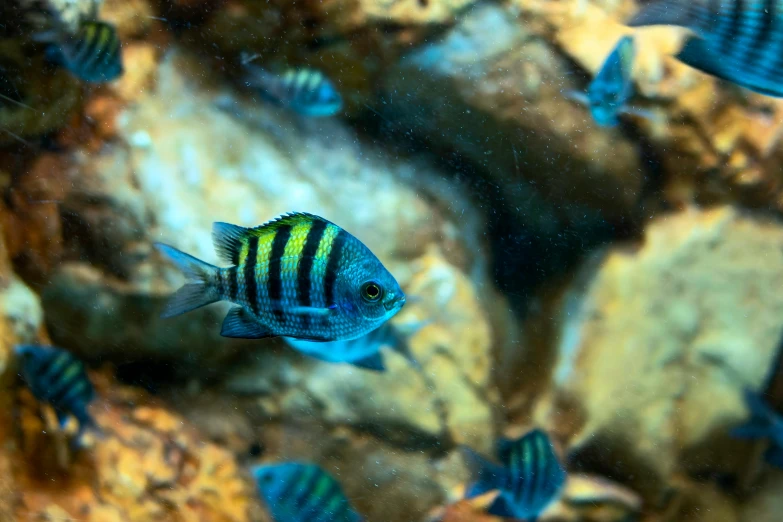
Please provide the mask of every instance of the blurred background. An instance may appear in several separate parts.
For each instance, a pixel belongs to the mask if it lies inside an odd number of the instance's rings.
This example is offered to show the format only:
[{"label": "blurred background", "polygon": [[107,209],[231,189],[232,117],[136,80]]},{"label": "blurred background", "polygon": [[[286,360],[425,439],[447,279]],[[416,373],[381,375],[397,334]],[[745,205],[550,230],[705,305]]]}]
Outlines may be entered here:
[{"label": "blurred background", "polygon": [[[315,462],[338,479],[351,503],[368,522],[485,522],[501,520],[458,494],[471,477],[458,451],[463,445],[490,456],[498,437],[518,437],[536,426],[547,431],[568,473],[567,485],[539,519],[545,522],[780,522],[783,511],[783,472],[765,461],[768,440],[742,440],[730,433],[749,418],[743,390],[761,392],[770,407],[783,406],[783,376],[778,361],[783,322],[783,177],[780,170],[783,103],[713,78],[674,59],[687,32],[676,27],[630,28],[623,24],[640,6],[631,0],[103,0],[2,0],[0,18],[0,521],[270,521],[247,467],[262,462]],[[160,240],[217,265],[210,229],[214,220],[254,227],[290,210],[311,212],[335,222],[365,243],[394,275],[410,299],[391,324],[408,331],[405,340],[420,369],[385,347],[385,373],[311,359],[278,340],[242,341],[219,337],[225,305],[216,305],[173,319],[160,319],[161,308],[184,278],[151,247]],[[90,411],[105,433],[75,451],[55,421],[17,381],[16,343],[55,344],[85,361],[97,392]],[[53,60],[41,35],[50,19],[75,32],[93,12],[117,31],[124,72],[112,81],[90,82]],[[278,71],[290,67],[319,69],[342,96],[342,107],[328,118],[309,117],[269,102],[249,87],[248,64]],[[623,116],[618,126],[602,127],[567,92],[584,92],[622,35],[634,34],[633,101],[648,117]]]}]

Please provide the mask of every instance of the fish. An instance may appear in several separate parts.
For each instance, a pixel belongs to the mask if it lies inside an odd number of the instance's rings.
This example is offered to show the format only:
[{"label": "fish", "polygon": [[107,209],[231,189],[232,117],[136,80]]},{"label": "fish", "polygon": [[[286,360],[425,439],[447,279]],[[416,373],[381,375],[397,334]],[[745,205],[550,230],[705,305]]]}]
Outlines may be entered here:
[{"label": "fish", "polygon": [[405,337],[413,334],[429,322],[422,321],[404,334],[398,327],[388,322],[362,337],[352,340],[323,343],[306,341],[290,338],[283,338],[291,347],[302,353],[323,361],[335,363],[348,363],[360,368],[384,373],[386,369],[383,357],[380,351],[383,346],[389,346],[402,355],[416,368],[421,367],[413,357]]},{"label": "fish", "polygon": [[97,425],[88,411],[88,407],[93,400],[95,395],[93,386],[85,370],[84,364],[69,352],[56,347],[32,345],[17,345],[14,350],[20,361],[21,377],[36,399],[50,405],[54,408],[60,426],[64,427],[70,415],[77,419],[79,427],[75,440],[79,440],[86,429],[93,429],[99,432]]},{"label": "fish", "polygon": [[693,33],[676,56],[678,60],[705,73],[759,93],[774,97],[783,97],[783,2],[774,0],[657,0],[642,7],[627,23],[632,27],[671,25],[687,28]]},{"label": "fish", "polygon": [[589,85],[586,93],[571,91],[567,94],[568,97],[583,104],[588,107],[595,122],[602,127],[613,127],[619,124],[619,114],[632,111],[628,103],[633,94],[632,68],[635,55],[635,46],[633,37],[625,35],[619,40]]},{"label": "fish", "polygon": [[246,86],[252,88],[264,99],[277,106],[290,110],[303,116],[314,118],[333,116],[343,108],[343,98],[332,82],[320,70],[309,68],[289,68],[280,74],[276,74],[261,67],[245,63],[246,74],[245,79]]},{"label": "fish", "polygon": [[765,454],[766,461],[776,467],[783,468],[783,416],[773,410],[759,394],[749,390],[745,390],[744,399],[750,413],[750,417],[747,422],[731,431],[732,436],[745,439],[767,439],[771,442]]},{"label": "fish", "polygon": [[467,500],[499,489],[499,494],[486,512],[495,516],[533,520],[561,493],[566,480],[566,473],[555,452],[548,435],[541,430],[536,429],[515,440],[501,439],[496,447],[500,465],[486,459],[471,449],[463,446],[468,464],[476,478],[475,483],[471,484],[464,496]]},{"label": "fish", "polygon": [[252,468],[251,472],[258,490],[275,522],[361,522],[361,518],[350,504],[337,480],[316,465],[293,462],[261,465]]},{"label": "fish", "polygon": [[396,314],[405,304],[405,295],[396,280],[370,250],[351,234],[328,220],[311,214],[298,212],[286,214],[254,229],[218,222],[213,225],[213,243],[220,259],[232,266],[220,268],[206,263],[168,245],[156,242],[156,247],[184,273],[188,281],[170,298],[162,317],[173,317],[218,301],[228,301],[234,304],[222,324],[221,335],[230,338],[260,339],[279,336],[322,342],[357,339],[379,327]]},{"label": "fish", "polygon": [[121,51],[121,42],[114,25],[98,20],[82,20],[75,32],[69,31],[60,23],[56,23],[54,29],[35,35],[34,40],[49,44],[46,51],[46,56],[51,62],[62,66],[76,77],[85,82],[92,83],[103,83],[112,81],[120,77],[124,72]]}]

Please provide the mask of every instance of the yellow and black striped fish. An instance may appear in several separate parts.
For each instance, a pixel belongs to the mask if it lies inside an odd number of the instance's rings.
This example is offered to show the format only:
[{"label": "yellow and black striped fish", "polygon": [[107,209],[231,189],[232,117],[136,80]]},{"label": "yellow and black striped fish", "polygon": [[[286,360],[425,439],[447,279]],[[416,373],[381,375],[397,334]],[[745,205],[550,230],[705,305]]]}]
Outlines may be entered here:
[{"label": "yellow and black striped fish", "polygon": [[468,448],[464,448],[469,464],[477,478],[476,482],[466,491],[466,498],[472,498],[497,489],[501,492],[486,512],[500,517],[530,520],[535,520],[560,493],[565,483],[566,473],[553,449],[551,441],[545,432],[536,429],[516,440],[501,439],[498,444],[498,457],[502,465],[494,464]]},{"label": "yellow and black striped fish", "polygon": [[292,213],[255,228],[246,228],[225,223],[214,223],[213,242],[220,258],[233,266],[217,268],[167,245],[157,244],[158,249],[172,260],[186,275],[188,282],[173,295],[163,315],[167,317],[175,316],[214,302],[225,300],[235,304],[223,322],[221,336],[240,338],[259,338],[282,336],[323,342],[355,339],[379,327],[398,312],[405,303],[405,296],[394,278],[370,250],[356,238],[338,226],[320,217],[304,213]]},{"label": "yellow and black striped fish", "polygon": [[783,98],[783,0],[657,0],[643,5],[640,10],[628,23],[631,27],[661,25],[672,25],[690,28],[694,33],[676,57],[684,63],[709,74],[763,94]]},{"label": "yellow and black striped fish", "polygon": [[21,360],[21,376],[34,396],[40,401],[50,404],[54,409],[61,425],[65,424],[69,415],[73,415],[79,422],[79,436],[85,429],[96,426],[87,409],[94,396],[94,389],[86,373],[83,363],[67,351],[52,347],[32,345],[20,345],[14,349]]},{"label": "yellow and black striped fish", "polygon": [[289,69],[279,75],[270,72],[262,68],[245,64],[247,72],[246,79],[247,85],[257,90],[263,98],[277,105],[294,111],[304,116],[313,117],[325,117],[334,115],[343,107],[343,98],[333,84],[321,71],[309,68]]},{"label": "yellow and black striped fish", "polygon": [[123,69],[121,50],[121,43],[114,25],[96,20],[85,20],[80,23],[76,33],[70,33],[62,29],[55,30],[36,36],[37,41],[48,42],[47,57],[53,62],[63,66],[75,76],[86,82],[99,83],[112,81],[122,75]]}]

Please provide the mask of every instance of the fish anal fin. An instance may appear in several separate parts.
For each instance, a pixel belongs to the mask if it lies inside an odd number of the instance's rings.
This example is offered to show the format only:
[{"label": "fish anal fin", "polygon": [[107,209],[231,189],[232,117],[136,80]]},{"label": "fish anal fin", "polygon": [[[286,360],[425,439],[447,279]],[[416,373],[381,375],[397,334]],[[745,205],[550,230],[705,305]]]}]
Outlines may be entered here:
[{"label": "fish anal fin", "polygon": [[221,330],[221,336],[231,338],[254,339],[260,339],[276,336],[268,328],[256,320],[242,307],[236,306],[229,311],[223,322]]},{"label": "fish anal fin", "polygon": [[500,494],[487,509],[487,513],[496,516],[506,518],[514,518],[515,514],[513,513],[504,497]]},{"label": "fish anal fin", "polygon": [[359,360],[351,362],[354,366],[365,369],[379,372],[383,372],[386,370],[383,358],[380,352],[377,353]]}]

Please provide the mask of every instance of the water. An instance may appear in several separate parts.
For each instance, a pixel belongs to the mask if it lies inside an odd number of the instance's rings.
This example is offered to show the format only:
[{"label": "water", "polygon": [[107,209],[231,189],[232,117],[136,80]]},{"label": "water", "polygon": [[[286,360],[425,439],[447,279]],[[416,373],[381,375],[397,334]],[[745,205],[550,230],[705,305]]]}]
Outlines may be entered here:
[{"label": "water", "polygon": [[[368,522],[478,522],[503,520],[487,514],[500,492],[464,499],[481,478],[471,454],[528,478],[514,482],[529,506],[546,468],[510,461],[496,443],[542,430],[568,476],[538,517],[547,522],[778,522],[783,511],[783,475],[776,465],[783,391],[779,362],[783,317],[783,238],[779,140],[782,104],[685,66],[673,58],[689,34],[676,26],[632,29],[623,25],[639,8],[633,0],[554,0],[367,2],[198,1],[104,0],[96,15],[116,28],[122,44],[123,76],[107,84],[91,84],[47,58],[46,44],[34,41],[42,31],[74,31],[94,10],[91,1],[9,0],[0,7],[0,319],[0,522],[33,520],[262,522],[278,512],[256,485],[260,467],[288,463],[316,464],[334,479],[350,508]],[[187,280],[152,244],[161,241],[216,266],[228,266],[212,246],[213,221],[255,227],[294,210],[322,216],[356,237],[380,260],[406,294],[406,304],[365,347],[353,343],[350,356],[313,356],[280,338],[230,339],[219,335],[230,304],[222,301],[174,318],[160,318],[167,298]],[[84,361],[96,395],[87,409],[95,423],[81,437],[75,417],[60,426],[54,409],[29,391],[15,345],[55,345]],[[600,127],[572,94],[586,89],[616,44],[626,33],[634,36],[633,95],[615,127]],[[304,520],[322,520],[335,489],[313,475],[280,498],[305,510]],[[301,82],[270,93],[246,76],[257,66],[281,78],[289,68],[318,70],[339,94]],[[768,408],[749,428],[745,390],[759,393]],[[355,310],[355,294],[294,312]],[[295,261],[281,275],[281,293],[296,299]],[[377,352],[386,371],[349,364]],[[302,106],[329,100],[311,112]]]}]

